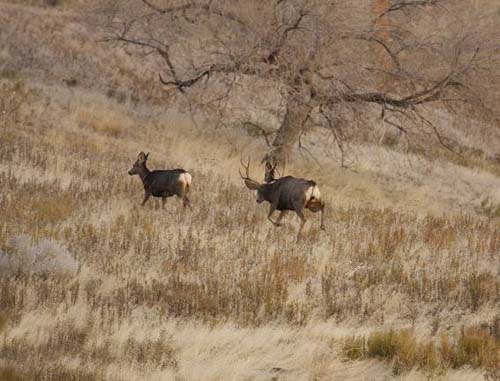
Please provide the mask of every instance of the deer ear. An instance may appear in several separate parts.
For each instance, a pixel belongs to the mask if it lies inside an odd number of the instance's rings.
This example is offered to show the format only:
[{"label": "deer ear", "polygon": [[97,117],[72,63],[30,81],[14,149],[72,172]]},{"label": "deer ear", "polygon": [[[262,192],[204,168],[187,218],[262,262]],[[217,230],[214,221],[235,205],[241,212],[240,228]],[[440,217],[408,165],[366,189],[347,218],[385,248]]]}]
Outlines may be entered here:
[{"label": "deer ear", "polygon": [[145,159],[145,155],[144,152],[141,151],[139,154],[137,159],[140,161],[144,160]]},{"label": "deer ear", "polygon": [[145,153],[145,160],[147,160],[149,156],[150,152],[149,151],[146,155]]},{"label": "deer ear", "polygon": [[261,184],[254,180],[248,179],[244,179],[245,184],[247,187],[248,188],[252,190],[256,190],[260,189],[261,185]]},{"label": "deer ear", "polygon": [[266,161],[265,167],[267,171],[269,171],[273,169],[273,168],[269,161]]}]

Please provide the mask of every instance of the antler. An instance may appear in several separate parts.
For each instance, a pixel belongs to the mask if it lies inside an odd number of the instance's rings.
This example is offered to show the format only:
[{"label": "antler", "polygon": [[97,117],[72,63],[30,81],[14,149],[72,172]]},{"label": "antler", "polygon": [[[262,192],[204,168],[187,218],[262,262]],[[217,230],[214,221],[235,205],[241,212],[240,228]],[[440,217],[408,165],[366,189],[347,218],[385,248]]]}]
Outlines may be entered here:
[{"label": "antler", "polygon": [[260,183],[255,180],[251,179],[249,174],[250,168],[250,158],[248,158],[248,162],[246,166],[241,158],[240,161],[241,164],[245,170],[245,176],[242,174],[240,168],[239,171],[240,177],[244,180],[245,184],[249,189],[254,190],[260,189],[261,185]]},{"label": "antler", "polygon": [[249,171],[250,169],[250,158],[249,156],[247,165],[246,166],[243,162],[243,159],[240,159],[240,164],[244,167],[246,176],[243,176],[240,169],[239,170],[240,177],[243,179],[250,179]]}]

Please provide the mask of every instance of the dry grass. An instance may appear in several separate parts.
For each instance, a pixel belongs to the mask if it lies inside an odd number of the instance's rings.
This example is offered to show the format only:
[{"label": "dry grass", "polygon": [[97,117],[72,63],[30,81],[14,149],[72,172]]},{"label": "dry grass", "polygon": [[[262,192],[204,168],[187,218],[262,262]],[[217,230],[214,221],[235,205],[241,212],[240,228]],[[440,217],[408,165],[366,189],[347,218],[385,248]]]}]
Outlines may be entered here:
[{"label": "dry grass", "polygon": [[391,329],[387,331],[374,331],[366,338],[358,336],[352,336],[345,338],[342,342],[342,353],[345,358],[351,360],[357,360],[365,358],[373,358],[386,359],[392,363],[393,374],[398,375],[413,368],[417,368],[432,374],[442,374],[447,368],[459,368],[467,365],[477,368],[486,368],[492,375],[500,371],[500,342],[497,331],[500,318],[498,315],[491,325],[473,326],[461,329],[460,333],[450,338],[449,334],[443,332],[440,337],[438,343],[431,340],[418,341],[413,331],[408,329],[396,331]]},{"label": "dry grass", "polygon": [[[0,133],[8,143],[0,148],[2,186],[0,234],[0,250],[10,263],[27,263],[31,265],[6,267],[0,276],[0,300],[9,319],[0,347],[0,354],[9,367],[19,363],[30,379],[103,379],[176,378],[180,379],[263,378],[273,375],[279,379],[329,378],[332,373],[355,380],[360,368],[372,366],[364,359],[357,368],[345,367],[336,353],[343,348],[337,339],[362,327],[399,326],[437,335],[449,329],[456,331],[451,368],[469,364],[485,368],[484,356],[471,360],[488,338],[467,330],[460,336],[460,327],[470,321],[490,319],[499,306],[498,254],[500,250],[500,221],[463,213],[437,216],[374,206],[346,206],[329,200],[327,233],[319,232],[317,216],[311,214],[304,241],[296,246],[293,237],[298,225],[290,216],[282,229],[268,225],[263,208],[255,208],[254,198],[235,180],[240,148],[216,147],[218,136],[191,131],[184,120],[158,115],[156,123],[143,122],[141,113],[129,112],[114,102],[90,96],[70,100],[69,111],[55,123],[38,101],[41,89],[35,91],[17,84],[30,102],[23,105]],[[182,164],[193,173],[193,211],[184,211],[177,199],[168,199],[168,209],[163,211],[156,200],[140,208],[141,188],[139,181],[125,174],[140,149],[152,150],[152,167],[172,167]],[[432,346],[421,346],[408,333],[408,350],[397,340],[398,374],[415,366],[427,369],[436,366]],[[284,356],[276,357],[268,338],[275,334]],[[55,94],[49,110],[61,116],[63,108]],[[109,132],[109,121],[115,121],[120,138]],[[393,371],[384,366],[376,369],[381,378]],[[244,346],[232,358],[230,354],[245,336]],[[189,134],[190,144],[181,143],[179,134]],[[369,358],[363,349],[349,357]],[[82,113],[83,105],[96,107],[94,112]],[[376,357],[373,340],[365,348]],[[241,137],[238,144],[245,145],[250,138]],[[221,156],[230,157],[221,168]],[[205,157],[212,152],[214,164]],[[31,258],[49,258],[39,263]],[[314,347],[311,357],[304,354]],[[203,330],[207,339],[198,337]]]},{"label": "dry grass", "polygon": [[[0,214],[0,302],[4,318],[0,322],[0,379],[45,380],[195,380],[302,380],[419,379],[423,378],[477,380],[498,374],[498,311],[500,304],[500,222],[497,211],[500,200],[498,170],[484,154],[495,150],[497,138],[481,138],[483,129],[456,137],[462,145],[471,148],[460,159],[429,147],[406,151],[388,137],[379,145],[360,138],[351,142],[350,171],[340,170],[329,136],[313,128],[302,139],[322,166],[301,150],[287,172],[316,179],[328,201],[327,232],[319,231],[319,215],[308,215],[304,242],[294,243],[298,222],[290,215],[279,230],[266,221],[266,207],[256,205],[254,198],[242,185],[237,172],[241,155],[251,154],[255,162],[265,147],[263,141],[247,135],[244,128],[215,130],[200,122],[197,128],[187,116],[152,105],[163,93],[149,89],[150,79],[125,54],[108,57],[107,49],[96,49],[92,58],[75,15],[56,10],[56,18],[46,7],[43,11],[3,5],[1,17],[16,40],[7,49],[5,65],[0,66]],[[184,211],[179,200],[170,198],[164,211],[156,199],[140,208],[142,190],[139,180],[125,174],[140,150],[151,151],[152,168],[184,167],[193,174],[192,211]],[[35,36],[41,36],[36,49],[36,64],[25,58]],[[73,58],[70,64],[52,60],[63,51]],[[137,94],[147,94],[150,104],[137,101]],[[253,175],[261,179],[262,169],[253,168]],[[54,86],[54,78],[67,81]],[[41,72],[41,82],[32,80]],[[15,17],[19,23],[5,23]]]}]

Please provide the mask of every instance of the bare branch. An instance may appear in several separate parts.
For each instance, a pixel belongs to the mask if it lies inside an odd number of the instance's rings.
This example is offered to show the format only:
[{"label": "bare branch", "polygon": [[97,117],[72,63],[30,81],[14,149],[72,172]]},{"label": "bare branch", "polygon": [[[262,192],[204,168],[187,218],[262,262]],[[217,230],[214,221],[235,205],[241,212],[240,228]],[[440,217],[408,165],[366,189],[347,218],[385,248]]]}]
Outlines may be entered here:
[{"label": "bare branch", "polygon": [[300,24],[303,19],[308,13],[303,10],[300,10],[299,14],[294,23],[291,25],[285,28],[280,37],[275,47],[267,57],[265,61],[271,64],[276,64],[276,58],[286,43],[289,33],[293,31],[298,30]]},{"label": "bare branch", "polygon": [[205,3],[188,2],[184,4],[162,8],[158,7],[148,0],[141,0],[144,4],[153,10],[161,14],[168,14],[181,13],[185,14],[186,11],[193,10],[204,11],[206,14],[218,16],[224,19],[235,22],[241,26],[247,28],[248,26],[246,22],[241,18],[232,12],[228,12],[215,8],[212,4],[212,0]]},{"label": "bare branch", "polygon": [[432,128],[440,144],[448,150],[453,153],[456,154],[452,147],[447,144],[442,136],[439,132],[437,127],[420,113],[415,109],[414,108],[413,112],[417,117],[427,125]]},{"label": "bare branch", "polygon": [[378,18],[381,18],[392,12],[401,11],[407,8],[414,7],[419,7],[434,6],[443,1],[441,0],[399,0],[393,4],[381,14],[380,14]]},{"label": "bare branch", "polygon": [[387,105],[399,108],[407,109],[416,105],[435,101],[439,100],[443,93],[448,88],[461,86],[460,82],[451,79],[452,74],[450,72],[447,76],[430,87],[425,89],[401,98],[396,98],[386,93],[377,92],[367,93],[342,93],[329,96],[326,97],[326,103],[337,103],[346,102],[350,103],[355,102],[361,102],[374,103],[382,105]]},{"label": "bare branch", "polygon": [[341,153],[341,168],[345,168],[345,162],[344,158],[345,156],[344,147],[341,139],[335,128],[335,126],[329,115],[322,109],[320,107],[320,113],[326,120],[328,124],[330,130]]},{"label": "bare branch", "polygon": [[179,91],[184,92],[184,88],[193,86],[195,84],[204,77],[206,76],[208,79],[210,75],[210,70],[207,70],[203,71],[193,78],[192,78],[185,80],[176,79],[170,80],[166,80],[162,78],[161,74],[159,74],[159,79],[162,84],[167,85],[172,85],[176,86]]},{"label": "bare branch", "polygon": [[401,65],[398,57],[396,53],[391,50],[387,44],[380,39],[373,36],[370,36],[358,35],[356,36],[345,36],[342,38],[351,39],[356,39],[371,42],[373,42],[381,46],[384,50],[387,53],[398,70],[398,71],[401,70]]},{"label": "bare branch", "polygon": [[[232,99],[246,95],[254,107],[278,88],[283,101],[274,114],[281,118],[280,126],[272,142],[262,133],[276,157],[286,157],[297,142],[302,146],[304,123],[310,110],[324,107],[326,114],[320,119],[322,124],[329,128],[342,156],[341,166],[345,165],[346,144],[367,121],[373,118],[373,104],[391,114],[383,119],[387,126],[394,127],[406,137],[419,131],[432,131],[444,147],[448,142],[429,115],[436,110],[473,115],[498,117],[498,112],[482,112],[499,103],[492,82],[500,80],[500,73],[496,71],[500,60],[500,48],[494,37],[479,31],[473,23],[458,24],[465,19],[460,17],[467,8],[447,0],[392,0],[386,10],[377,9],[376,20],[362,17],[353,19],[331,11],[342,4],[343,0],[328,2],[289,0],[276,0],[255,5],[241,0],[226,2],[207,0],[176,1],[142,0],[137,7],[119,9],[121,3],[116,1],[108,19],[108,40],[137,47],[143,60],[150,62],[154,71],[161,64],[159,79],[163,85],[176,87],[192,107],[229,123],[227,118],[231,112],[236,120],[242,120]],[[423,11],[408,23],[397,16],[376,21],[389,14],[433,7],[434,14],[431,18]],[[346,122],[350,129],[340,129],[336,123],[337,118]],[[246,84],[236,88],[227,81],[231,79]],[[247,94],[250,89],[267,94]],[[449,25],[452,30],[444,30],[443,25]],[[443,12],[443,3],[450,7]]]}]

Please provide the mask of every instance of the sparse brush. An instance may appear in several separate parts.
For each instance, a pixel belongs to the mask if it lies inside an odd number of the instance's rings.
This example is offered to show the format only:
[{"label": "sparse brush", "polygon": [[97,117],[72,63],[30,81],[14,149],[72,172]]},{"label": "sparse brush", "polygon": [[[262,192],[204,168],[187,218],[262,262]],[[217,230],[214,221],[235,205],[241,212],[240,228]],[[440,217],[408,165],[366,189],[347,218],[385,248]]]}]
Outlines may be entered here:
[{"label": "sparse brush", "polygon": [[341,341],[341,353],[346,359],[355,360],[367,358],[377,358],[392,362],[393,372],[397,374],[416,368],[431,372],[441,369],[451,368],[458,368],[468,365],[476,368],[480,367],[494,373],[500,369],[500,342],[489,329],[479,326],[472,326],[462,329],[458,335],[451,336],[443,333],[437,343],[429,339],[418,342],[412,330],[400,330],[374,331],[366,338],[353,336],[345,338]]},{"label": "sparse brush", "polygon": [[367,356],[372,357],[390,360],[394,360],[393,369],[394,373],[397,374],[412,368],[416,362],[417,354],[417,343],[414,334],[409,330],[398,331],[390,330],[388,331],[375,331],[367,338]]},{"label": "sparse brush", "polygon": [[[318,216],[307,214],[304,242],[294,244],[298,222],[291,216],[285,217],[281,229],[274,228],[266,219],[267,210],[258,206],[237,177],[240,150],[263,148],[253,141],[235,138],[235,148],[218,140],[217,130],[189,132],[184,118],[164,114],[164,110],[139,103],[136,109],[117,102],[125,84],[109,98],[84,91],[85,79],[80,77],[76,87],[45,90],[42,95],[8,72],[0,80],[0,112],[7,111],[0,121],[0,306],[10,321],[0,336],[0,354],[6,377],[15,378],[14,366],[28,379],[242,379],[259,378],[266,368],[286,379],[295,369],[333,378],[331,364],[338,364],[338,353],[346,360],[387,359],[397,374],[413,368],[427,372],[469,366],[494,373],[498,363],[498,322],[453,333],[453,329],[470,321],[480,321],[500,304],[498,256],[500,252],[500,220],[474,214],[473,206],[462,212],[471,196],[497,184],[491,178],[491,168],[472,162],[478,173],[459,170],[440,156],[422,164],[402,154],[397,164],[389,157],[356,174],[347,174],[330,165],[320,170],[309,164],[306,169],[322,180],[322,192],[332,199],[327,208],[327,232],[318,230]],[[155,152],[155,167],[170,168],[185,166],[193,172],[192,211],[184,213],[179,203],[167,201],[165,211],[155,201],[139,208],[143,189],[126,174],[137,152],[144,148]],[[474,189],[452,199],[449,185],[434,192],[449,197],[440,207],[455,206],[443,215],[419,209],[430,199],[414,200],[414,196],[450,177],[459,178]],[[414,330],[379,330],[364,338],[356,329],[385,322],[414,323]],[[358,146],[359,152],[368,152],[366,166],[388,151]],[[377,197],[393,186],[415,181],[401,192],[390,190],[388,198]],[[435,340],[417,340],[417,335],[431,327]],[[349,326],[348,337],[341,341],[337,330]],[[117,66],[127,74],[133,72],[124,61]],[[302,163],[291,169],[299,176]],[[381,178],[388,188],[378,188]],[[450,327],[450,334],[443,334],[444,327]]]},{"label": "sparse brush", "polygon": [[477,326],[472,326],[474,327],[463,328],[457,340],[453,364],[454,367],[459,367],[468,364],[474,367],[478,367],[500,369],[500,342],[493,337],[491,335],[487,330]]}]

